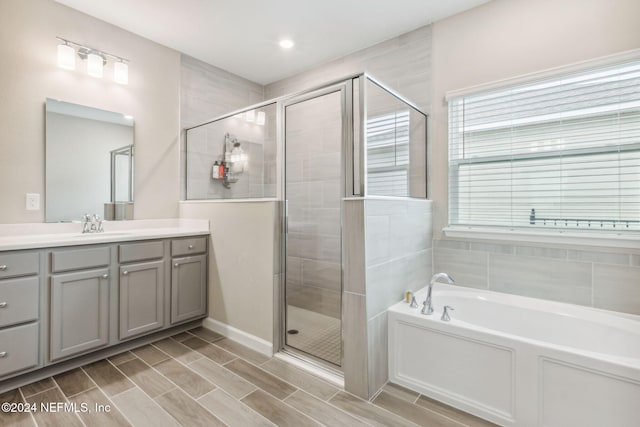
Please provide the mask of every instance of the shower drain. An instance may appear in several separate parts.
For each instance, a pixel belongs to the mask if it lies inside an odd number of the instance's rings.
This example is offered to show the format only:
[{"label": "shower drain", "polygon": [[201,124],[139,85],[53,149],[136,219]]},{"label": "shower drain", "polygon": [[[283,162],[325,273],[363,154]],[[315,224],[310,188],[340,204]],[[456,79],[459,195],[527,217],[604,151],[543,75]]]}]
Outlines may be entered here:
[{"label": "shower drain", "polygon": [[292,330],[288,330],[287,333],[290,334],[294,335],[299,333],[299,331],[295,329],[290,329]]}]

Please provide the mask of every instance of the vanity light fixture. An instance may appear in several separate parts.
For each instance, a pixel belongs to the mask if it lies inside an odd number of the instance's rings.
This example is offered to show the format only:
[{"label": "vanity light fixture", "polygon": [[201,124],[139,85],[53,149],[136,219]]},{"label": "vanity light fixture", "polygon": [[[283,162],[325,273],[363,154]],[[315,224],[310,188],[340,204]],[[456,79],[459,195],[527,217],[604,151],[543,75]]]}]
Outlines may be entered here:
[{"label": "vanity light fixture", "polygon": [[128,65],[122,60],[114,63],[114,81],[119,84],[128,85]]},{"label": "vanity light fixture", "polygon": [[103,68],[105,60],[101,54],[92,52],[92,53],[87,54],[87,74],[92,77],[99,78],[103,78]]},{"label": "vanity light fixture", "polygon": [[71,46],[70,46],[66,41],[58,45],[57,49],[58,61],[58,67],[69,70],[75,70],[75,49]]},{"label": "vanity light fixture", "polygon": [[87,74],[93,77],[102,78],[104,73],[104,68],[110,58],[113,62],[114,82],[125,85],[128,84],[128,59],[102,51],[59,37],[56,38],[61,42],[58,46],[58,66],[65,69],[71,70],[75,70],[75,57],[76,53],[82,60],[87,60]]}]

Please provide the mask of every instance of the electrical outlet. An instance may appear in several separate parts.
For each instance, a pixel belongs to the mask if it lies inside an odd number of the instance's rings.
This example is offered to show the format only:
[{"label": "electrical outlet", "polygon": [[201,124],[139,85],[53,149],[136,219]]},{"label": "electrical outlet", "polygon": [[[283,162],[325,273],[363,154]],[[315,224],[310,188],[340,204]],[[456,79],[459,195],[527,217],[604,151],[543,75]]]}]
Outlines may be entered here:
[{"label": "electrical outlet", "polygon": [[40,208],[40,194],[36,193],[26,193],[26,210],[39,210]]}]

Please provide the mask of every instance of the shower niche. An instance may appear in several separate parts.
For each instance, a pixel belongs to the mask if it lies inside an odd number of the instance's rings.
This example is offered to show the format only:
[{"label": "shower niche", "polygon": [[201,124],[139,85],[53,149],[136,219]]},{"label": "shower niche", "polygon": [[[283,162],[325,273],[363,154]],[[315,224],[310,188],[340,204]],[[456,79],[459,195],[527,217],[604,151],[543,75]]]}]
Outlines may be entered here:
[{"label": "shower niche", "polygon": [[[363,328],[381,309],[390,306],[401,298],[390,291],[367,294],[367,268],[389,257],[396,248],[379,247],[384,242],[376,242],[375,228],[392,230],[387,217],[365,217],[365,207],[354,216],[350,203],[372,198],[395,200],[427,198],[426,144],[427,140],[427,117],[423,112],[369,75],[359,74],[239,110],[187,130],[187,199],[275,198],[280,206],[281,218],[278,246],[280,307],[276,306],[276,347],[331,370],[344,371],[346,384],[347,370],[366,369],[376,355],[360,360],[361,344],[382,339]],[[235,145],[236,139],[246,154],[246,165],[236,181],[220,186],[221,177],[211,179],[211,168],[227,148]],[[423,270],[410,277],[417,283],[427,279]],[[364,223],[370,233],[365,243]]]}]

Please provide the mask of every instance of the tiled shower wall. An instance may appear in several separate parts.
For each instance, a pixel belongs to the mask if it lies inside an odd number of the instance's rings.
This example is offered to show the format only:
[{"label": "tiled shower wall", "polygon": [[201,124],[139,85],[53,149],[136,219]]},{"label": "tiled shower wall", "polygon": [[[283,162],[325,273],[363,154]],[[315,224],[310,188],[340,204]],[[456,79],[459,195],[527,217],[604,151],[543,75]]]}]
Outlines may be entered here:
[{"label": "tiled shower wall", "polygon": [[434,271],[445,271],[453,276],[458,285],[569,303],[640,315],[640,249],[593,248],[572,246],[533,246],[518,244],[486,242],[447,239],[434,241]]},{"label": "tiled shower wall", "polygon": [[403,299],[406,290],[414,291],[425,286],[432,272],[432,220],[431,215],[432,201],[422,199],[387,198],[368,197],[344,200],[345,218],[345,258],[344,262],[345,274],[343,299],[345,388],[349,391],[363,397],[373,396],[388,379],[387,354],[387,308]]},{"label": "tiled shower wall", "polygon": [[[182,128],[180,150],[181,174],[181,200],[186,199],[186,149],[184,129],[199,124],[235,110],[264,101],[264,90],[263,86],[240,77],[186,55],[181,55],[180,82],[180,128]],[[200,190],[209,193],[209,158],[207,158],[207,172],[203,167],[199,173],[203,177],[199,184]],[[208,148],[212,163],[222,154],[222,150],[214,147]],[[202,151],[206,150],[206,138],[212,136],[203,131],[198,135],[193,135],[194,139],[198,138],[203,140]],[[270,130],[266,137],[271,137]],[[276,184],[266,182],[264,184]],[[192,171],[197,170],[192,167]]]}]

